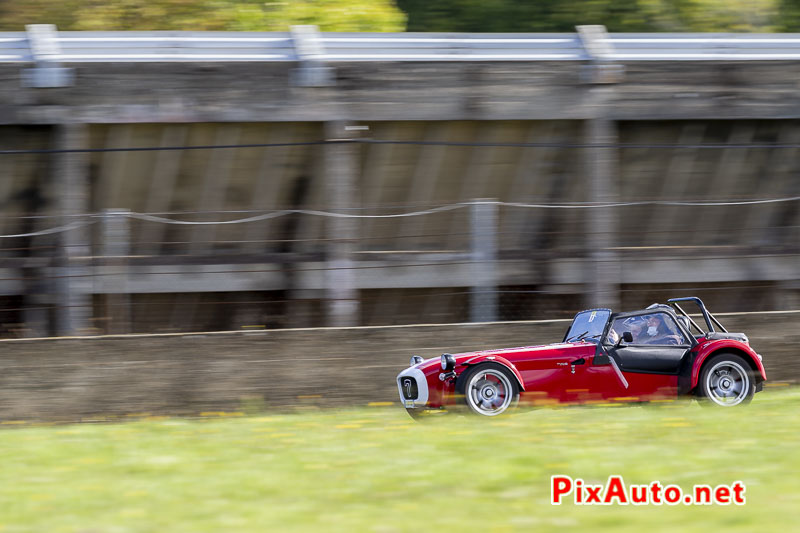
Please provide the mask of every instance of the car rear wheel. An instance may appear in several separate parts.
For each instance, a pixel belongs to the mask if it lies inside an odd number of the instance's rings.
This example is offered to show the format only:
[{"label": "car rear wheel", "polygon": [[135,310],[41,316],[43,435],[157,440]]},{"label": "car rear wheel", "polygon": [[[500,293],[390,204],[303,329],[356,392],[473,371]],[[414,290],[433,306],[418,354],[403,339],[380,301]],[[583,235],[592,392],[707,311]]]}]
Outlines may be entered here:
[{"label": "car rear wheel", "polygon": [[464,402],[471,413],[484,416],[497,416],[515,408],[519,400],[519,387],[515,376],[504,366],[494,363],[486,363],[473,367],[461,376],[457,389],[459,393],[463,395]]},{"label": "car rear wheel", "polygon": [[755,392],[755,380],[751,367],[741,356],[726,353],[713,356],[704,364],[698,385],[698,396],[703,405],[715,405],[727,407],[749,403]]}]

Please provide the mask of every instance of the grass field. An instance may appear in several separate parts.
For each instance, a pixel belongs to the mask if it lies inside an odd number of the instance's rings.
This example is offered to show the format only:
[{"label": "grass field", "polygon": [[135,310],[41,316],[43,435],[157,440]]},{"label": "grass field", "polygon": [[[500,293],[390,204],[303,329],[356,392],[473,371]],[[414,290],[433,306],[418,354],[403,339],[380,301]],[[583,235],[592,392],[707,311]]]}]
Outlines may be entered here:
[{"label": "grass field", "polygon": [[[647,531],[788,531],[796,527],[800,498],[800,438],[800,389],[783,389],[761,392],[749,407],[731,410],[709,409],[683,402],[636,407],[539,409],[492,421],[448,416],[422,424],[413,423],[398,405],[337,411],[304,411],[292,414],[245,416],[209,416],[199,419],[139,419],[118,423],[49,426],[7,425],[0,432],[0,532],[48,532],[407,531],[433,530],[488,531],[570,530]],[[746,487],[746,506],[630,506],[578,507],[569,501],[558,507],[549,505],[549,477],[557,472],[601,484],[611,474],[623,474],[626,483],[672,482],[688,490],[694,483],[719,484],[742,480]]]}]

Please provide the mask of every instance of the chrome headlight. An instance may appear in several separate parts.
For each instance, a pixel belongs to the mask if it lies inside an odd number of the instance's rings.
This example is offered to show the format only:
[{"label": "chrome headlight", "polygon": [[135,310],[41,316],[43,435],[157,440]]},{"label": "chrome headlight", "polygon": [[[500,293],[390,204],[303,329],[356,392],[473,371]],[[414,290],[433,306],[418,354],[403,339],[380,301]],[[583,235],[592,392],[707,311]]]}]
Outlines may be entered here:
[{"label": "chrome headlight", "polygon": [[456,363],[455,358],[452,354],[444,353],[441,357],[441,369],[444,371],[449,371],[454,369]]},{"label": "chrome headlight", "polygon": [[422,356],[417,355],[413,355],[410,360],[410,366],[415,366],[420,363],[424,360]]}]

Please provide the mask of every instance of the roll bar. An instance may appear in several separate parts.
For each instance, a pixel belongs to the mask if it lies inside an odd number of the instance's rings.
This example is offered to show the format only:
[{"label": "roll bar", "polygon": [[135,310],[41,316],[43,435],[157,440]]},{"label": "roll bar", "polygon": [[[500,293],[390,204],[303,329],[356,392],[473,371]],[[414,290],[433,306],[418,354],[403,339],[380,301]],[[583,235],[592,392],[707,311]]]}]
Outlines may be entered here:
[{"label": "roll bar", "polygon": [[708,330],[704,333],[712,333],[715,331],[714,326],[715,323],[721,331],[727,333],[727,331],[717,319],[708,311],[700,298],[696,297],[684,297],[682,298],[677,298],[669,299],[668,302],[670,304],[684,316],[689,319],[698,331],[704,331],[694,321],[678,304],[678,302],[693,302],[698,306],[703,316],[708,327]]}]

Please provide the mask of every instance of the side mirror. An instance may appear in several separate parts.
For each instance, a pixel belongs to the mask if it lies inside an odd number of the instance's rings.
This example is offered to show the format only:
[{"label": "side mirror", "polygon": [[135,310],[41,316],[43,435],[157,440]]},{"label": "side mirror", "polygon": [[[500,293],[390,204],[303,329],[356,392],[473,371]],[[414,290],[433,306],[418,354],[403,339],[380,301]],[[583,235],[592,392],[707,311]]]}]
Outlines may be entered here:
[{"label": "side mirror", "polygon": [[623,342],[627,344],[628,343],[632,343],[633,341],[632,333],[629,331],[624,331],[621,336],[617,341],[614,346],[615,349],[623,345]]}]

